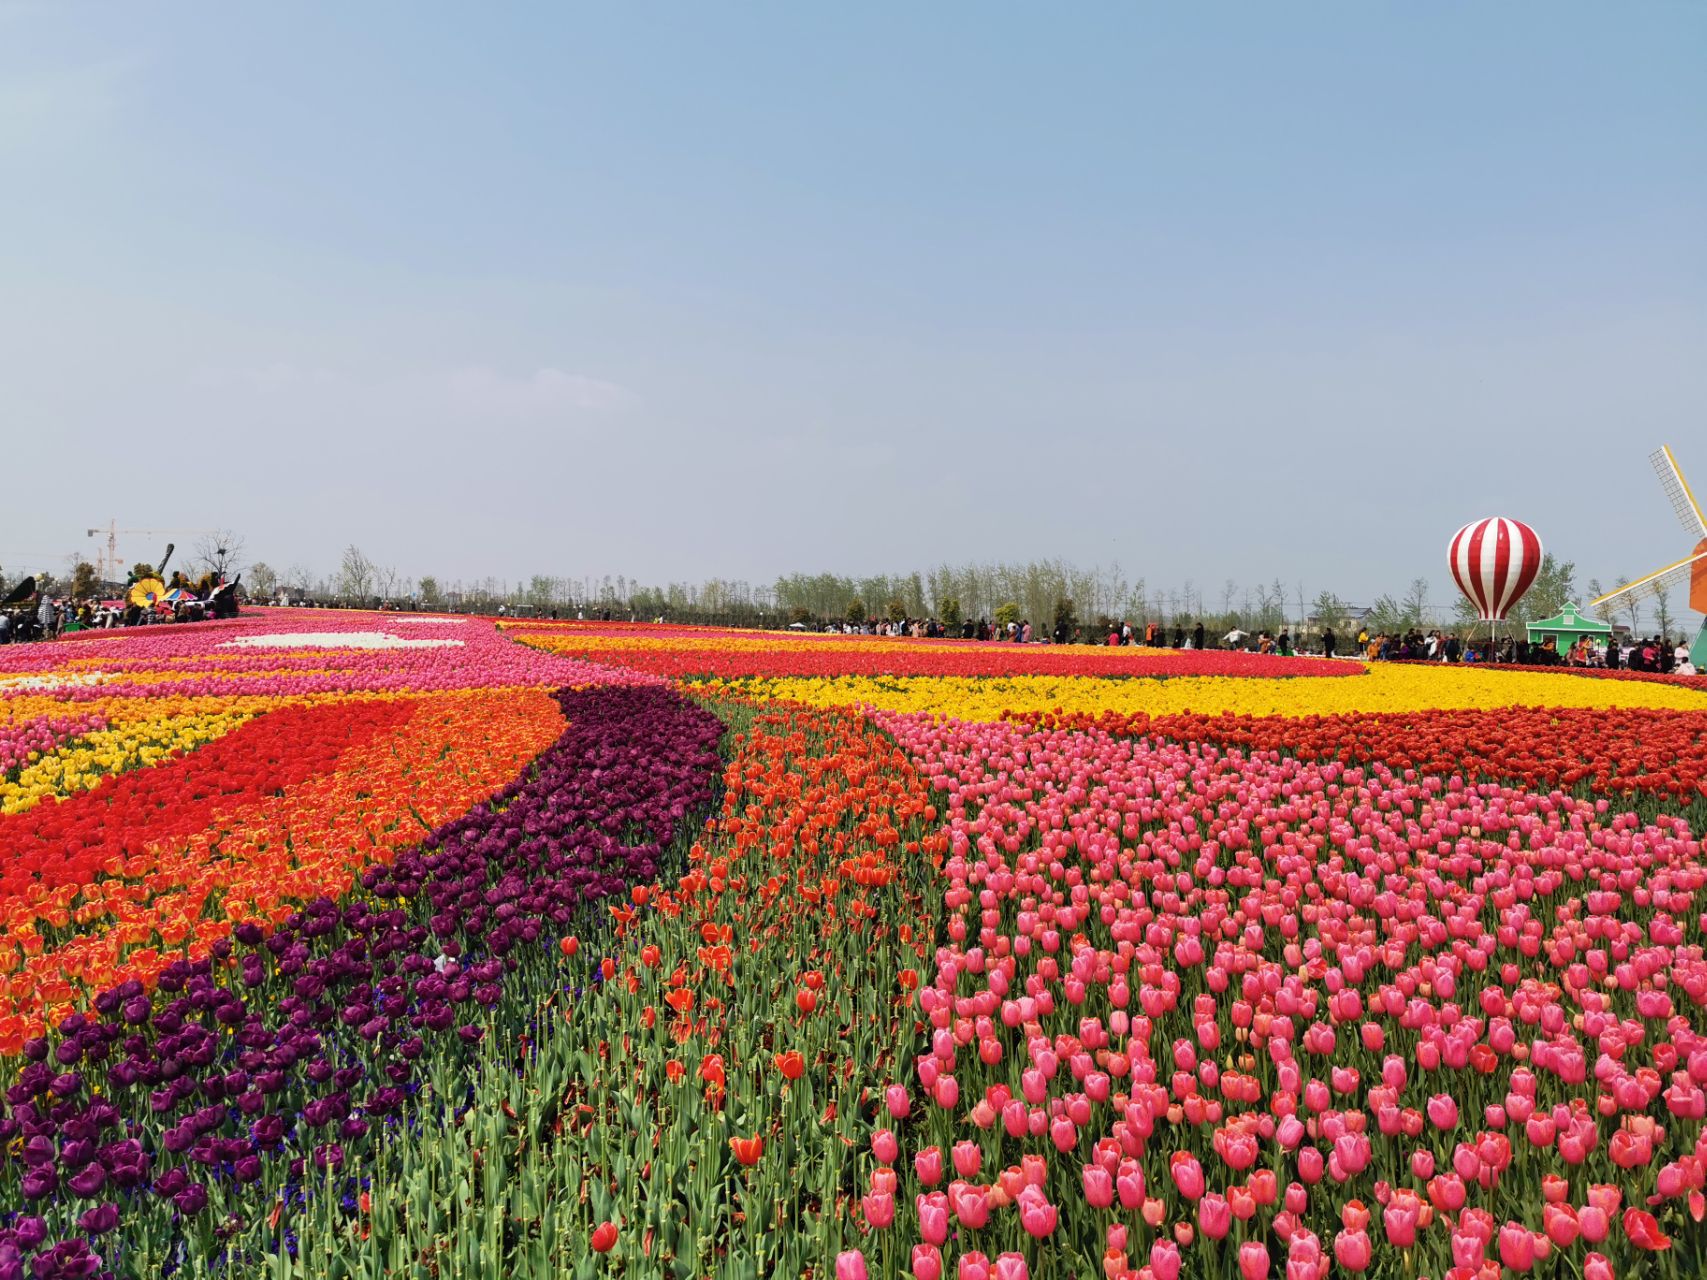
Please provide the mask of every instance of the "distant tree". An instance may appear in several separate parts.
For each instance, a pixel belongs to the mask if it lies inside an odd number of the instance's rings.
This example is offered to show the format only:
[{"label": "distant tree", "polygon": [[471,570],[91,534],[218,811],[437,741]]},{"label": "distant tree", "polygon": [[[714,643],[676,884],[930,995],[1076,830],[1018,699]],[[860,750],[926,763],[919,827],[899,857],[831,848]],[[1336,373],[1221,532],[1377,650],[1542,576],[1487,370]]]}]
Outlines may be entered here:
[{"label": "distant tree", "polygon": [[802,605],[796,605],[789,609],[789,618],[791,623],[799,623],[805,625],[812,623],[814,616],[811,610]]},{"label": "distant tree", "polygon": [[1407,621],[1404,605],[1390,594],[1383,594],[1373,602],[1367,621],[1370,630],[1375,633],[1394,633],[1404,629]]},{"label": "distant tree", "polygon": [[94,565],[85,560],[79,560],[74,567],[71,576],[69,594],[73,600],[82,600],[90,598],[97,593],[99,586],[98,573]]},{"label": "distant tree", "polygon": [[297,598],[310,593],[314,580],[314,573],[306,566],[299,563],[286,570],[284,586]]},{"label": "distant tree", "polygon": [[[1621,611],[1627,615],[1629,627],[1632,633],[1636,632],[1639,626],[1640,602],[1634,593],[1618,598],[1617,604]],[[1619,581],[1615,590],[1628,584],[1623,581]]]},{"label": "distant tree", "polygon": [[951,595],[942,599],[940,609],[940,620],[945,628],[952,629],[961,627],[964,621],[961,605],[959,598]]},{"label": "distant tree", "polygon": [[131,567],[129,581],[133,583],[145,579],[155,577],[154,567],[146,562],[138,562]]},{"label": "distant tree", "polygon": [[1017,603],[1010,600],[997,605],[994,615],[994,620],[1004,631],[1010,623],[1019,621],[1020,615],[1020,607]]},{"label": "distant tree", "polygon": [[866,607],[862,599],[855,597],[847,605],[845,616],[848,622],[854,624],[863,624],[867,618]]},{"label": "distant tree", "polygon": [[212,574],[216,581],[229,581],[243,568],[242,557],[246,541],[240,534],[228,529],[221,529],[199,538],[194,551],[195,563],[207,573]]},{"label": "distant tree", "polygon": [[908,615],[906,603],[900,597],[892,597],[887,603],[885,607],[887,619],[892,623],[898,623],[904,621]]},{"label": "distant tree", "polygon": [[1419,577],[1414,579],[1401,603],[1403,622],[1408,628],[1420,625],[1427,602],[1428,584],[1426,579]]},{"label": "distant tree", "polygon": [[1669,609],[1669,588],[1661,587],[1653,593],[1655,622],[1662,639],[1669,638],[1671,626],[1674,620]]},{"label": "distant tree", "polygon": [[444,598],[438,581],[435,576],[428,575],[419,579],[419,593],[422,604],[429,608],[439,608],[444,604]]},{"label": "distant tree", "polygon": [[1342,626],[1348,612],[1347,605],[1334,593],[1324,589],[1316,598],[1313,607],[1317,628]]},{"label": "distant tree", "polygon": [[279,586],[277,573],[265,562],[256,562],[245,569],[246,589],[249,597],[260,600],[269,600],[275,597]]},{"label": "distant tree", "polygon": [[1529,622],[1555,616],[1574,600],[1576,593],[1574,578],[1575,562],[1558,560],[1551,552],[1546,552],[1535,579],[1525,596],[1511,612],[1513,622]]},{"label": "distant tree", "polygon": [[1600,599],[1607,594],[1598,578],[1591,578],[1588,583],[1587,590],[1592,598],[1598,602],[1594,606],[1594,614],[1601,622],[1611,625],[1615,618],[1615,601],[1610,599]]},{"label": "distant tree", "polygon": [[365,599],[371,595],[375,574],[375,566],[356,545],[352,544],[345,549],[342,557],[338,582],[339,591],[348,598]]}]

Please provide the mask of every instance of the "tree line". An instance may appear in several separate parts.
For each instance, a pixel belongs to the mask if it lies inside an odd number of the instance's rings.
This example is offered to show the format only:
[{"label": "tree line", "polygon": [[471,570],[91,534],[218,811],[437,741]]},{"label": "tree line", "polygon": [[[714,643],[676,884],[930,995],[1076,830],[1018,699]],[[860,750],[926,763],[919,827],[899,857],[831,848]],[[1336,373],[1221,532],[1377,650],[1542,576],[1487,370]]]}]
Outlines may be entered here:
[{"label": "tree line", "polygon": [[[1189,579],[1179,586],[1158,587],[1114,564],[1084,568],[1062,559],[951,564],[893,574],[791,573],[766,584],[723,578],[650,584],[623,575],[461,579],[409,577],[351,544],[329,574],[299,563],[281,571],[262,561],[247,562],[241,534],[225,529],[201,540],[180,562],[197,580],[218,581],[241,575],[248,598],[303,600],[342,606],[389,604],[418,609],[626,618],[762,627],[930,618],[958,628],[963,622],[1025,620],[1044,633],[1061,624],[1093,631],[1117,622],[1191,627],[1200,621],[1212,636],[1235,630],[1318,635],[1323,629],[1399,633],[1417,629],[1470,630],[1480,626],[1472,606],[1448,583],[1454,601],[1442,606],[1427,578],[1414,578],[1402,592],[1382,594],[1366,605],[1348,602],[1331,590],[1307,591],[1302,582],[1242,584],[1229,577],[1212,589]],[[1529,592],[1511,612],[1513,626],[1548,617],[1608,591],[1594,578],[1579,593],[1575,563],[1548,552]],[[1646,602],[1609,601],[1594,611],[1604,622],[1669,634],[1682,622],[1663,591]],[[115,585],[101,582],[94,564],[72,556],[66,575],[37,574],[39,586],[49,594],[86,599]],[[129,577],[153,576],[153,565],[137,564]]]},{"label": "tree line", "polygon": [[[1342,634],[1477,629],[1474,608],[1447,581],[1452,603],[1440,604],[1438,585],[1418,576],[1401,592],[1380,594],[1367,604],[1347,601],[1331,590],[1309,591],[1302,582],[1243,584],[1229,578],[1212,588],[1188,579],[1179,586],[1157,586],[1114,565],[1085,568],[1060,559],[952,564],[895,574],[786,573],[770,584],[720,578],[652,584],[618,575],[569,577],[538,574],[526,579],[407,577],[351,545],[332,573],[316,573],[300,565],[279,572],[261,561],[246,567],[244,581],[253,599],[291,598],[346,605],[392,604],[412,608],[601,617],[763,627],[933,618],[955,627],[966,621],[1027,620],[1045,634],[1062,622],[1091,631],[1120,621],[1190,627],[1201,621],[1213,637],[1235,630],[1317,636],[1328,626]],[[1529,592],[1511,612],[1511,626],[1545,618],[1604,592],[1596,579],[1579,592],[1575,563],[1548,552]],[[1615,604],[1598,609],[1604,620],[1640,628],[1643,610]],[[1663,595],[1651,607],[1653,626],[1668,633],[1678,621]]]}]

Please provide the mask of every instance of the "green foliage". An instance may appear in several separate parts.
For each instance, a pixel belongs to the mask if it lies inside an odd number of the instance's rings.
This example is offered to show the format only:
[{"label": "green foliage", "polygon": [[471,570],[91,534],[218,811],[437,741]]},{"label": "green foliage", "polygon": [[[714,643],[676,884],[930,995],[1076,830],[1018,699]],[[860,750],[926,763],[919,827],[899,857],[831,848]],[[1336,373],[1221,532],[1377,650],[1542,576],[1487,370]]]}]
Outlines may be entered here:
[{"label": "green foliage", "polygon": [[72,599],[80,601],[93,597],[97,592],[99,585],[98,571],[90,562],[80,560],[74,567],[71,578],[69,593]]},{"label": "green foliage", "polygon": [[865,622],[867,618],[866,606],[860,598],[856,597],[847,604],[845,615],[847,622],[858,625]]},{"label": "green foliage", "polygon": [[1575,561],[1560,561],[1550,552],[1546,552],[1536,577],[1528,592],[1510,614],[1513,623],[1530,622],[1555,616],[1576,598]]},{"label": "green foliage", "polygon": [[1005,601],[997,606],[994,615],[995,622],[1004,629],[1011,623],[1017,622],[1021,618],[1020,606],[1014,601]]},{"label": "green foliage", "polygon": [[888,621],[892,623],[898,623],[903,621],[909,616],[905,602],[898,597],[894,597],[889,600],[885,606],[885,610]]},{"label": "green foliage", "polygon": [[953,629],[962,627],[964,619],[959,598],[952,596],[947,596],[940,604],[938,612],[940,620],[946,628]]},{"label": "green foliage", "polygon": [[265,562],[256,562],[245,571],[245,589],[250,597],[257,599],[270,599],[277,594],[279,584],[277,572]]},{"label": "green foliage", "polygon": [[1312,608],[1315,627],[1319,630],[1327,628],[1341,629],[1348,623],[1348,606],[1332,591],[1324,590],[1318,594]]}]

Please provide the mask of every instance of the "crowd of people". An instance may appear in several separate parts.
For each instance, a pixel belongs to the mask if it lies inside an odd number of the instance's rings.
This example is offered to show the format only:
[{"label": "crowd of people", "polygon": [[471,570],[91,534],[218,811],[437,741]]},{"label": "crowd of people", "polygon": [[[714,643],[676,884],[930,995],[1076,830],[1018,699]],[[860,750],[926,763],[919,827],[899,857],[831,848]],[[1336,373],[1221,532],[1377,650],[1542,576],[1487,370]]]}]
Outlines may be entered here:
[{"label": "crowd of people", "polygon": [[188,580],[174,574],[175,599],[162,599],[148,606],[129,599],[129,590],[115,600],[92,597],[75,599],[38,590],[9,610],[0,611],[0,645],[48,640],[85,630],[115,628],[162,623],[201,621],[212,618],[237,616],[239,599],[236,590],[224,583],[213,587],[204,596],[194,594]]},{"label": "crowd of people", "polygon": [[1485,634],[1415,628],[1402,632],[1374,632],[1361,627],[1352,640],[1343,643],[1330,626],[1307,641],[1302,634],[1295,639],[1290,630],[1230,631],[1217,640],[1208,635],[1201,619],[1188,628],[1182,623],[1145,622],[1137,627],[1127,621],[1111,621],[1097,627],[1059,622],[1047,633],[1023,618],[997,622],[981,618],[950,627],[934,619],[873,620],[827,624],[825,631],[916,638],[956,638],[989,642],[1129,645],[1190,650],[1210,647],[1284,656],[1310,655],[1354,657],[1374,661],[1417,661],[1594,667],[1665,673],[1695,674],[1687,646],[1657,636],[1631,641],[1613,637],[1599,645],[1584,636],[1562,650],[1551,636],[1537,644],[1511,635],[1495,639]]},{"label": "crowd of people", "polygon": [[[1568,645],[1562,653],[1555,638],[1550,636],[1537,643],[1513,636],[1496,639],[1474,633],[1461,637],[1455,632],[1413,630],[1401,634],[1359,632],[1354,653],[1369,660],[1399,660],[1586,667],[1668,674],[1695,674],[1687,646],[1656,635],[1644,639],[1622,640],[1614,634],[1601,644],[1584,635]],[[1333,639],[1331,630],[1325,637],[1327,656],[1333,656]]]}]

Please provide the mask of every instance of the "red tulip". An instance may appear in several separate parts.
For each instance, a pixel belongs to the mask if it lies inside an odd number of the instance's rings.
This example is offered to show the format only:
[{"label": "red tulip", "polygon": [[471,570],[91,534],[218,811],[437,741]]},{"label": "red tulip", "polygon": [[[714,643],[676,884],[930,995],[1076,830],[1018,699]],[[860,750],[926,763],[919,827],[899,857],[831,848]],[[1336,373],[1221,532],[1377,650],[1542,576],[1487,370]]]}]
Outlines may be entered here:
[{"label": "red tulip", "polygon": [[1661,1232],[1657,1221],[1652,1214],[1632,1206],[1626,1209],[1623,1216],[1623,1225],[1627,1236],[1637,1248],[1647,1251],[1662,1251],[1670,1248],[1671,1240]]},{"label": "red tulip", "polygon": [[762,1158],[764,1147],[763,1137],[756,1135],[750,1138],[736,1137],[729,1139],[729,1145],[737,1161],[744,1166],[753,1166]]}]

